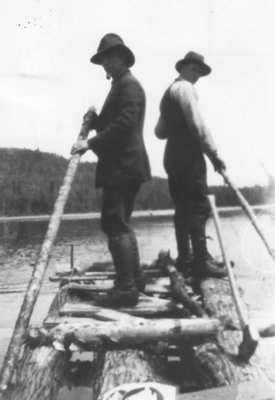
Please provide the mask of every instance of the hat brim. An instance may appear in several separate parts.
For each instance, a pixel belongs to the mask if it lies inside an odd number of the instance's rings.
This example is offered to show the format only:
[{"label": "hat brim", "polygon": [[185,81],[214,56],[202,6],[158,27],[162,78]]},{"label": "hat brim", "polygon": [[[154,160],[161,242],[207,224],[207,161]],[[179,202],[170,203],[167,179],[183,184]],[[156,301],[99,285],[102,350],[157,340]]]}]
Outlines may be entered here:
[{"label": "hat brim", "polygon": [[112,46],[107,49],[97,52],[96,54],[91,57],[90,62],[96,64],[101,65],[102,63],[103,58],[109,53],[112,52],[117,49],[123,50],[126,56],[126,63],[129,68],[135,63],[135,57],[131,50],[126,46],[122,44],[117,44],[119,45]]},{"label": "hat brim", "polygon": [[203,62],[195,59],[191,59],[182,59],[178,61],[175,65],[175,69],[179,72],[180,72],[181,67],[188,64],[192,62],[199,64],[201,67],[201,76],[205,76],[210,74],[212,70],[211,70],[210,66],[209,66]]}]

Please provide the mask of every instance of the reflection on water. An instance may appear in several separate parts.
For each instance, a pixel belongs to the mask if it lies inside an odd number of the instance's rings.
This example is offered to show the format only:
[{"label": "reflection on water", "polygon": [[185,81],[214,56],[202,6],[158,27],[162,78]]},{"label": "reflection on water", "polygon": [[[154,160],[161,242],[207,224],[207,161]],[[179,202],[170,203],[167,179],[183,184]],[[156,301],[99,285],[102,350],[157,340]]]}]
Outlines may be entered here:
[{"label": "reflection on water", "polygon": [[[38,222],[2,223],[0,227],[1,242],[0,247],[0,324],[0,365],[24,296],[24,292],[31,275],[32,269],[40,250],[48,225],[47,221]],[[259,312],[267,313],[274,308],[275,302],[274,284],[275,278],[275,265],[247,217],[242,214],[222,218],[221,223],[224,240],[229,258],[235,262],[235,273],[238,277],[238,283],[242,288],[245,300],[251,314]],[[107,244],[98,220],[82,220],[78,221],[62,221],[40,295],[31,322],[40,323],[45,316],[50,305],[53,295],[57,289],[57,283],[49,282],[48,278],[54,271],[56,266],[68,268],[70,261],[70,246],[74,244],[74,264],[79,268],[84,268],[96,261],[105,261],[110,260]],[[154,260],[161,249],[170,250],[172,257],[176,257],[176,247],[174,236],[173,221],[171,217],[134,219],[133,222],[137,236],[142,261],[149,262]],[[260,225],[271,243],[275,249],[275,215],[265,212],[258,215]],[[221,255],[213,222],[211,219],[207,225],[208,245],[210,252],[215,256]]]}]

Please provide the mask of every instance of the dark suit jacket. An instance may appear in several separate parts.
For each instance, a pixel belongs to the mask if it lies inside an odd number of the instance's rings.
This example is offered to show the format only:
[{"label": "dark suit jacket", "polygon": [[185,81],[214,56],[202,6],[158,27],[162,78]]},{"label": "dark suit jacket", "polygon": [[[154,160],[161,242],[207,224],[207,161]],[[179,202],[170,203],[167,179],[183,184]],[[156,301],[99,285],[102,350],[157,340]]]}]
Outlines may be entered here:
[{"label": "dark suit jacket", "polygon": [[143,129],[146,103],[144,90],[138,81],[128,69],[125,73],[113,81],[111,89],[106,99],[102,109],[96,120],[95,128],[97,132],[97,136],[89,140],[89,146],[98,155],[98,160],[96,176],[96,187],[102,187],[112,185],[119,185],[128,180],[142,182],[150,179],[150,166],[143,139]]}]

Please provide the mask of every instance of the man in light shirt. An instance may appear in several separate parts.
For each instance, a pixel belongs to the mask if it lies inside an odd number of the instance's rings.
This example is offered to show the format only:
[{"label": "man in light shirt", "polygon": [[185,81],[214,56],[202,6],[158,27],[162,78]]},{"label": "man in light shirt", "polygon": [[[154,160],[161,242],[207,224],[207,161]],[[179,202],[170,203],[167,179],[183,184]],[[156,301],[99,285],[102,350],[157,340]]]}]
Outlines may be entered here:
[{"label": "man in light shirt", "polygon": [[167,140],[164,158],[164,166],[168,176],[169,190],[175,206],[175,213],[174,220],[178,254],[176,266],[186,277],[188,273],[189,261],[190,254],[189,237],[191,241],[194,261],[191,273],[195,276],[207,276],[222,277],[226,275],[225,269],[220,267],[214,262],[207,249],[205,228],[210,212],[210,208],[207,197],[208,192],[206,163],[204,158],[204,154],[209,158],[213,165],[214,169],[218,172],[226,168],[224,162],[218,155],[217,148],[200,112],[198,104],[198,97],[194,85],[201,77],[210,74],[211,69],[204,61],[204,57],[190,50],[184,57],[176,63],[175,67],[179,75],[165,92],[160,104],[160,116],[154,132],[158,138]]}]

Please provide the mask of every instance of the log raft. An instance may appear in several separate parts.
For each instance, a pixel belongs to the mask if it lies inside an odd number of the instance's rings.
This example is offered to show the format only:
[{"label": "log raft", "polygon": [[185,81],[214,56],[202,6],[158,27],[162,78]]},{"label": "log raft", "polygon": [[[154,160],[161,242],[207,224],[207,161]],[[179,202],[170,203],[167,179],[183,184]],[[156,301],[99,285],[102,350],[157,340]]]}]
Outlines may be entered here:
[{"label": "log raft", "polygon": [[[220,321],[227,320],[227,324],[231,325],[232,329],[228,330],[227,329],[221,330],[217,333],[217,338],[219,345],[223,348],[227,355],[233,370],[234,370],[237,377],[237,382],[243,382],[249,380],[266,378],[265,373],[261,368],[264,358],[260,342],[258,347],[255,353],[248,363],[243,362],[239,357],[239,346],[243,338],[243,334],[234,304],[232,300],[230,286],[227,279],[216,279],[212,278],[201,281],[200,286],[206,309],[210,317],[219,319]],[[274,322],[270,321],[270,327],[262,321],[262,323],[258,322],[259,333],[263,338],[268,333],[272,334],[272,328]],[[227,319],[230,314],[230,320]]]},{"label": "log raft", "polygon": [[33,327],[29,330],[18,368],[16,384],[11,399],[18,400],[34,399],[39,400],[57,399],[59,391],[66,385],[80,384],[71,372],[81,370],[78,357],[89,355],[87,364],[81,374],[81,385],[89,387],[93,392],[93,399],[102,400],[105,393],[115,387],[127,383],[152,381],[177,386],[177,399],[180,399],[183,393],[233,385],[256,378],[263,378],[256,362],[242,363],[237,358],[237,349],[242,336],[226,280],[205,279],[200,282],[202,301],[185,282],[177,274],[168,254],[158,257],[159,263],[154,263],[151,271],[146,273],[149,290],[146,295],[141,295],[139,304],[132,308],[109,309],[99,308],[93,300],[93,292],[108,291],[113,273],[109,271],[104,277],[104,271],[74,276],[70,279],[59,276],[60,287],[42,327]]}]

